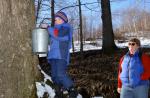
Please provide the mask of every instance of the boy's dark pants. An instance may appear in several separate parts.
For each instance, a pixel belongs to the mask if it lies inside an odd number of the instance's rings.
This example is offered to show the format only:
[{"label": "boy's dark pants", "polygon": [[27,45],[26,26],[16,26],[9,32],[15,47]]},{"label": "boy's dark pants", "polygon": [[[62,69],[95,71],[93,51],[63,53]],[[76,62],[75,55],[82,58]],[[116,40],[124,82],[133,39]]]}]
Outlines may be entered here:
[{"label": "boy's dark pants", "polygon": [[49,60],[50,65],[51,63],[51,76],[54,83],[58,85],[62,85],[65,89],[68,89],[73,86],[73,82],[67,74],[67,66],[68,68],[67,63],[65,60],[61,59],[51,59],[52,60]]}]

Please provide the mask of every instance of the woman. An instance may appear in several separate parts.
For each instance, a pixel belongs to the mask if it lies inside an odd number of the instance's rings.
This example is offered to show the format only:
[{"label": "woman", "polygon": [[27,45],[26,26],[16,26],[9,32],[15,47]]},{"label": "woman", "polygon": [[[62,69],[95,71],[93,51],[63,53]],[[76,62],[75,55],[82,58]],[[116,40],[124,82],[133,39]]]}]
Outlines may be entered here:
[{"label": "woman", "polygon": [[120,92],[120,98],[148,98],[149,81],[150,73],[150,58],[149,56],[145,54],[140,51],[140,45],[141,47],[140,41],[136,38],[134,38],[129,41],[128,46],[129,51],[120,59],[119,67],[118,78],[118,88],[117,90],[119,94]]}]

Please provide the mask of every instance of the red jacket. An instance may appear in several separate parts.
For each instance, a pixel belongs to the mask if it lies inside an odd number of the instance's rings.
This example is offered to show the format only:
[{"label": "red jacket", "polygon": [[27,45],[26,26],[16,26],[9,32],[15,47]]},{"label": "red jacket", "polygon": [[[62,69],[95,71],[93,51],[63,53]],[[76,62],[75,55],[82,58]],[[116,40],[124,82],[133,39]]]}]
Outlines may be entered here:
[{"label": "red jacket", "polygon": [[[147,55],[143,53],[142,54],[142,58],[141,56],[143,67],[144,67],[144,71],[142,75],[141,74],[141,79],[144,80],[148,80],[150,77],[150,57]],[[120,78],[120,74],[122,70],[121,65],[124,57],[123,56],[120,60],[119,64],[118,75],[118,88],[121,88],[122,87],[122,83]]]}]

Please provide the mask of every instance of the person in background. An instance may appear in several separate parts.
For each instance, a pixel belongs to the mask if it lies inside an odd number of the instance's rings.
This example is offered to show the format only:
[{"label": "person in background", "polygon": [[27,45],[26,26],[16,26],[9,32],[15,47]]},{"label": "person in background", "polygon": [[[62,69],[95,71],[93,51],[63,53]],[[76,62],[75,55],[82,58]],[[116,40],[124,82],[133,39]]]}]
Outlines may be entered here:
[{"label": "person in background", "polygon": [[118,75],[118,86],[117,90],[119,94],[120,92],[120,98],[148,98],[149,83],[150,73],[150,58],[147,54],[143,53],[142,52],[140,48],[141,46],[140,40],[136,38],[132,38],[128,43],[128,47],[129,51],[120,59]]},{"label": "person in background", "polygon": [[47,56],[48,61],[51,66],[51,73],[52,79],[54,83],[56,86],[56,92],[55,90],[56,95],[55,98],[61,98],[63,97],[63,93],[62,88],[68,91],[69,98],[76,98],[78,94],[76,89],[74,88],[74,84],[70,77],[68,76],[67,72],[67,68],[69,64],[70,56],[69,49],[70,51],[72,40],[72,28],[68,22],[68,20],[67,16],[64,12],[60,11],[58,11],[55,15],[55,23],[54,27],[48,27],[48,29],[50,40],[50,48],[48,54],[48,58]]}]

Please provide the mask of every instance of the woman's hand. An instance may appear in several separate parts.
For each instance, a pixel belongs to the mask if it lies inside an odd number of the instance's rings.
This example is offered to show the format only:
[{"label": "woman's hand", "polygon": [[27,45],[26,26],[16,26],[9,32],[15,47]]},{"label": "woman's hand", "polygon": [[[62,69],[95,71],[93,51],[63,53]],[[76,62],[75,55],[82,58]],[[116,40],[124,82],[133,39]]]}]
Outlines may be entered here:
[{"label": "woman's hand", "polygon": [[121,89],[121,88],[117,88],[117,91],[120,95]]}]

